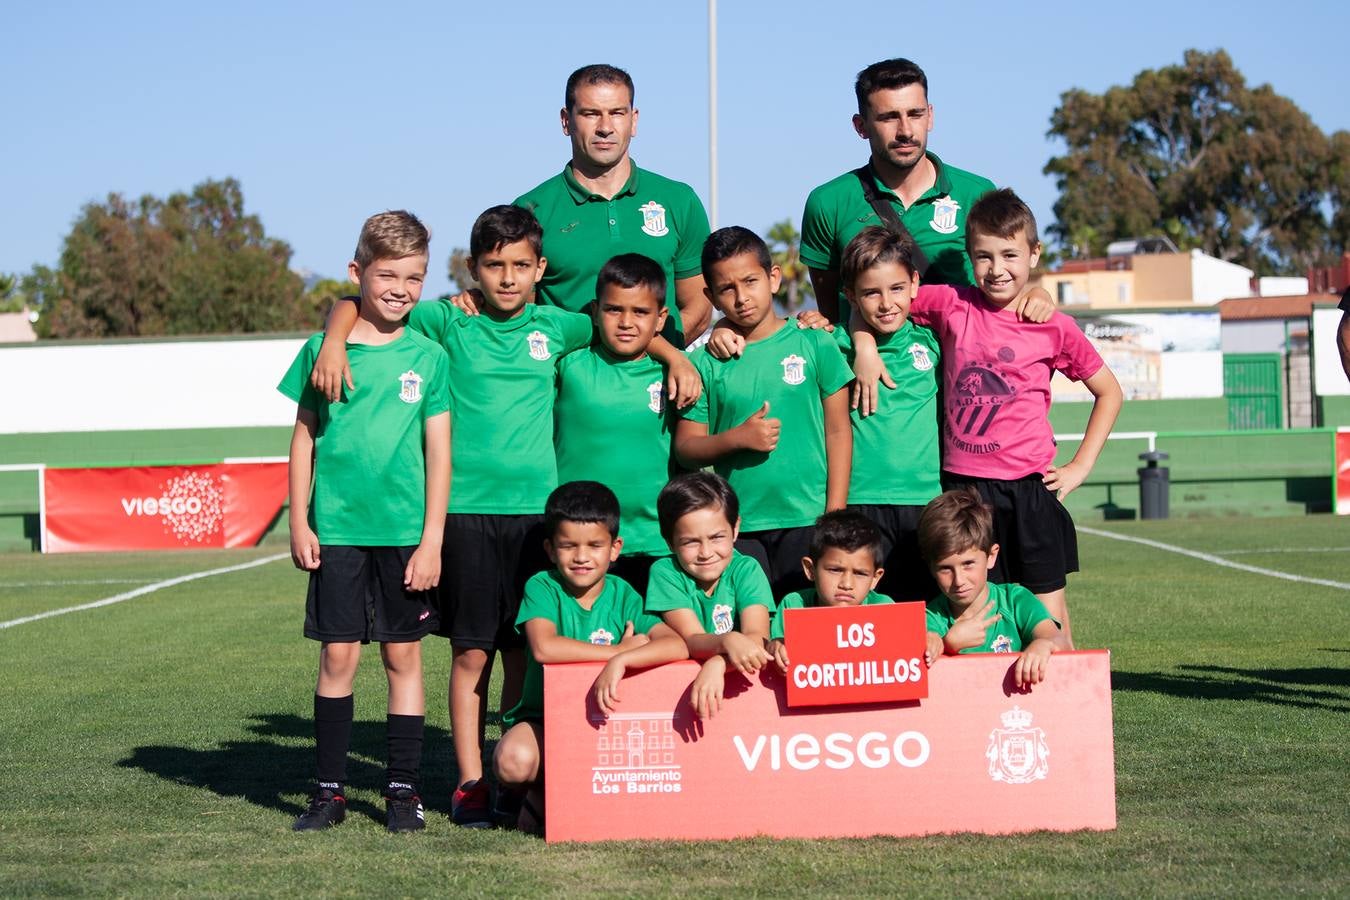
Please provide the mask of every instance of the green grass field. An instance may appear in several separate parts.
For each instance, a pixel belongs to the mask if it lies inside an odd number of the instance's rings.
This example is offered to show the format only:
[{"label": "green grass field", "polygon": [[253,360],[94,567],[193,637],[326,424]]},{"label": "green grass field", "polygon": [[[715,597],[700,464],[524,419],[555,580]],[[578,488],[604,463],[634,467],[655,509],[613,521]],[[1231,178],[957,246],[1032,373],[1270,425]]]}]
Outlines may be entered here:
[{"label": "green grass field", "polygon": [[[305,802],[312,765],[310,708],[317,649],[299,636],[305,579],[286,560],[188,582],[116,604],[0,629],[0,893],[7,895],[553,895],[572,894],[901,895],[1346,895],[1350,882],[1350,522],[1318,517],[1096,525],[1248,565],[1347,584],[1339,587],[1294,582],[1091,534],[1080,535],[1084,571],[1070,582],[1070,602],[1079,646],[1112,649],[1119,828],[1115,832],[852,840],[547,845],[516,833],[456,830],[446,816],[453,772],[445,706],[449,648],[439,640],[427,644],[428,727],[423,779],[429,826],[421,835],[388,836],[376,788],[382,772],[384,688],[376,653],[368,652],[358,684],[348,822],[330,833],[296,836],[288,827]],[[63,556],[0,555],[0,622],[109,597],[152,582],[259,559],[283,547],[234,552]]]}]

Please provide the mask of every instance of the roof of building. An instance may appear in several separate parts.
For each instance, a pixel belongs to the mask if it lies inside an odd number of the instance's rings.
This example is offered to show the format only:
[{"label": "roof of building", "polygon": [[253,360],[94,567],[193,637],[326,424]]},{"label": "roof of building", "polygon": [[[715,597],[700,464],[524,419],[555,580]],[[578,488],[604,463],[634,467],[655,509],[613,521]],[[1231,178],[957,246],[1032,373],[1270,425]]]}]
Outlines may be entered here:
[{"label": "roof of building", "polygon": [[1222,321],[1305,318],[1310,317],[1314,305],[1336,305],[1340,298],[1332,294],[1307,294],[1292,296],[1229,298],[1217,303]]}]

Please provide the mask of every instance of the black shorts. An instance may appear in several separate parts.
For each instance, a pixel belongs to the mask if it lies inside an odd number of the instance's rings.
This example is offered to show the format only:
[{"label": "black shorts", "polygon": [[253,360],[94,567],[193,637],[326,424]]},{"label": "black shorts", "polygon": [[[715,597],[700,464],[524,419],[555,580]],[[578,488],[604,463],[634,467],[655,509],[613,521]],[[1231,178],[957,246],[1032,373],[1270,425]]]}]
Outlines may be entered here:
[{"label": "black shorts", "polygon": [[1067,573],[1078,571],[1079,566],[1075,528],[1071,516],[1051,490],[1047,490],[1039,473],[1015,480],[981,479],[943,472],[943,486],[947,489],[973,485],[993,510],[994,538],[1001,548],[995,566],[991,571],[990,580],[996,583],[1019,584],[1039,595],[1065,588]]},{"label": "black shorts", "polygon": [[435,634],[448,638],[455,649],[509,650],[522,648],[525,642],[515,626],[526,580],[549,565],[543,546],[543,516],[537,515],[450,514],[446,518],[442,551],[442,573],[437,597],[441,623]]},{"label": "black shorts", "polygon": [[608,573],[621,578],[645,598],[649,581],[650,569],[655,562],[663,557],[644,554],[622,556],[610,566]]},{"label": "black shorts", "polygon": [[801,526],[792,528],[770,529],[753,532],[742,532],[735,546],[740,552],[757,560],[767,575],[775,599],[780,599],[788,593],[803,590],[811,585],[803,570],[801,559],[809,555],[813,526]]},{"label": "black shorts", "polygon": [[306,603],[305,637],[325,642],[398,643],[418,641],[437,627],[438,619],[431,591],[409,591],[404,588],[405,567],[417,547],[359,547],[340,545],[320,545],[320,568],[310,573]]},{"label": "black shorts", "polygon": [[906,505],[852,504],[849,509],[862,514],[876,525],[882,536],[882,558],[876,562],[886,570],[876,590],[896,601],[928,600],[938,595],[939,590],[920,552],[917,537],[917,525],[924,506]]}]

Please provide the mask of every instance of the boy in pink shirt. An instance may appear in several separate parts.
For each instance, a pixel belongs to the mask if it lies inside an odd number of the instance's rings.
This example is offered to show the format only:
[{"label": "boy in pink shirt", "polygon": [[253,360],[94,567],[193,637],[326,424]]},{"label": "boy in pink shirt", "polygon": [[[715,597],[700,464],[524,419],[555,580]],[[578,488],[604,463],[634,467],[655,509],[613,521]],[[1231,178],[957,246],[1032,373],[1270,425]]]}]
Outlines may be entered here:
[{"label": "boy in pink shirt", "polygon": [[[994,582],[1021,584],[1033,591],[1062,626],[1065,640],[1073,647],[1065,596],[1066,574],[1078,570],[1076,535],[1072,520],[1060,500],[1086,480],[1119,413],[1123,396],[1115,377],[1069,315],[1057,312],[1045,323],[1020,322],[1014,311],[1041,253],[1032,211],[1008,188],[988,193],[971,208],[967,220],[967,244],[977,288],[921,285],[909,311],[912,322],[930,327],[942,345],[944,391],[944,488],[972,485],[994,510],[995,540],[1003,549],[990,576]],[[1056,370],[1083,384],[1095,397],[1083,440],[1071,461],[1056,467],[1054,461],[1056,447],[1048,417],[1051,378]]]}]

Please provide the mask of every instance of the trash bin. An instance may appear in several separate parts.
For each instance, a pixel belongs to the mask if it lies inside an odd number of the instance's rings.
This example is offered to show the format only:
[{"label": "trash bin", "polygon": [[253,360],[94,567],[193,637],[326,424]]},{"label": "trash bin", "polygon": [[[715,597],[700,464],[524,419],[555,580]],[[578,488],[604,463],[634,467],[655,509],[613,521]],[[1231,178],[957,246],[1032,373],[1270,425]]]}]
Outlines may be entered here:
[{"label": "trash bin", "polygon": [[1145,462],[1145,466],[1138,469],[1140,497],[1140,519],[1167,519],[1169,514],[1170,468],[1160,467],[1159,462],[1169,458],[1168,453],[1154,450],[1139,454],[1139,459]]}]

